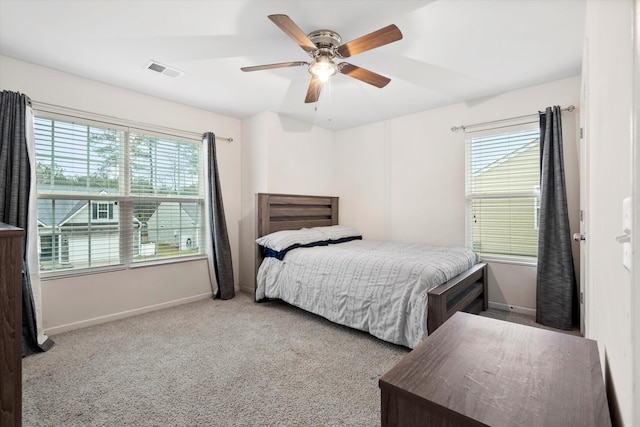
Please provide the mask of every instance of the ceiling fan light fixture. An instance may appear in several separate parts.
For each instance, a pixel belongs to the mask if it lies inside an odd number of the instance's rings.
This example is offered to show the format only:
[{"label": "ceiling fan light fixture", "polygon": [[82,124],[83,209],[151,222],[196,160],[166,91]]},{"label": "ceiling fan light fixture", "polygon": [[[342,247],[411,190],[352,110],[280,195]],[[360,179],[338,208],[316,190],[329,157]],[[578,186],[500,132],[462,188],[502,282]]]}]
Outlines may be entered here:
[{"label": "ceiling fan light fixture", "polygon": [[322,55],[317,57],[311,64],[308,69],[309,73],[318,78],[323,83],[329,80],[330,77],[336,74],[337,71],[336,66],[331,58],[327,56]]}]

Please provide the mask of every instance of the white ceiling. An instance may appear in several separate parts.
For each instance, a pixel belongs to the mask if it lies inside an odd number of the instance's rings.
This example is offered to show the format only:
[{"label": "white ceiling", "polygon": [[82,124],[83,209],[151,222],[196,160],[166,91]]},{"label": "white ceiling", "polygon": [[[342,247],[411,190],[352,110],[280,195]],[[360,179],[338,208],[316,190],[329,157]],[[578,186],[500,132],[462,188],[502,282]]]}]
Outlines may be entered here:
[{"label": "white ceiling", "polygon": [[[338,130],[460,102],[472,102],[506,91],[579,75],[582,55],[585,0],[433,0],[413,1],[339,0],[333,1],[199,0],[107,0],[64,1],[56,0],[0,0],[0,54],[240,119],[269,110],[329,129]],[[305,33],[320,29],[330,29],[339,33],[344,43],[393,23],[399,27],[404,36],[402,40],[349,58],[349,62],[391,78],[391,83],[380,89],[343,75],[335,75],[316,104],[303,104],[310,76],[304,66],[244,73],[239,67],[291,61],[309,61],[308,55],[266,17],[271,14],[288,14]],[[150,59],[186,72],[180,78],[171,78],[145,69]]]}]

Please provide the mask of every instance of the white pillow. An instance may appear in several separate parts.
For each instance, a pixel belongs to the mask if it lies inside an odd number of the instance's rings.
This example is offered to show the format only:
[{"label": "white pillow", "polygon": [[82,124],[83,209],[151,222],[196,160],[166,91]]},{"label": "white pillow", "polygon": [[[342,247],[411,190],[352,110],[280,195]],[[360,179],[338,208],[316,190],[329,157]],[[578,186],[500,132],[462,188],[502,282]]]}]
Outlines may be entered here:
[{"label": "white pillow", "polygon": [[316,228],[304,228],[297,230],[284,230],[268,234],[257,239],[256,242],[260,245],[276,251],[282,251],[293,245],[298,244],[304,245],[316,242],[323,241],[328,239],[322,231]]},{"label": "white pillow", "polygon": [[357,230],[352,227],[344,225],[335,225],[333,226],[317,227],[314,229],[320,230],[325,236],[325,240],[337,240],[349,237],[361,236],[362,234]]}]

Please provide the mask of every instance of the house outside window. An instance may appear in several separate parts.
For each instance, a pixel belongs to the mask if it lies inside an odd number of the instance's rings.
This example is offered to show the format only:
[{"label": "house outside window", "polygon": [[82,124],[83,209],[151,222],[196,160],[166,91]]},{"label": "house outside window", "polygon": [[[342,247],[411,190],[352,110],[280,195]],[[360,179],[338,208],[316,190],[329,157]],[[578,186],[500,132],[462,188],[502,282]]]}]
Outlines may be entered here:
[{"label": "house outside window", "polygon": [[467,234],[470,245],[473,249],[487,259],[499,259],[515,261],[534,262],[537,257],[538,238],[540,166],[540,145],[538,129],[489,134],[466,139],[466,188],[468,229]]},{"label": "house outside window", "polygon": [[37,115],[35,120],[36,142],[36,175],[38,202],[38,219],[40,266],[41,272],[67,272],[71,274],[80,270],[135,266],[141,263],[178,260],[204,254],[202,218],[204,206],[204,193],[202,171],[202,146],[198,143],[167,138],[117,125],[109,126],[80,119]]}]

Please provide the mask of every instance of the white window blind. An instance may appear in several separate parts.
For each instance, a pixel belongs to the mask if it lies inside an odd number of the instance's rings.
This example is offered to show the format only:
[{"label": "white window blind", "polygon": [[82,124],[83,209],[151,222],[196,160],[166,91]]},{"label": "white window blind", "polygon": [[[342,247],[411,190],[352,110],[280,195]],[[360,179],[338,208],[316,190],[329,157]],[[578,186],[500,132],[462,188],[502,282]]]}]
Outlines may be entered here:
[{"label": "white window blind", "polygon": [[131,173],[131,185],[130,190],[133,201],[133,216],[141,222],[140,243],[140,253],[134,258],[134,262],[154,260],[177,256],[200,255],[203,242],[201,222],[202,218],[204,191],[203,186],[201,145],[159,138],[132,132],[130,136],[130,150],[129,161]]},{"label": "white window blind", "polygon": [[533,260],[537,257],[539,192],[540,178],[539,133],[538,129],[471,138],[466,141],[466,191],[470,237],[473,249],[484,256],[490,256]]},{"label": "white window blind", "polygon": [[35,121],[40,267],[43,272],[68,271],[179,258],[203,253],[201,242],[203,228],[201,223],[204,200],[201,145],[189,142],[164,139],[129,129],[41,117],[36,117]]}]

